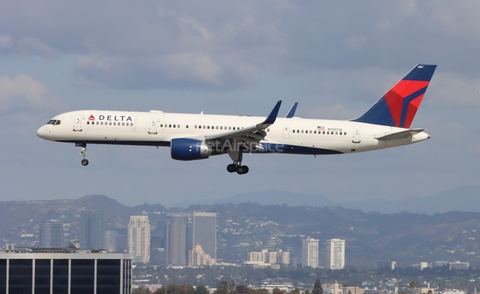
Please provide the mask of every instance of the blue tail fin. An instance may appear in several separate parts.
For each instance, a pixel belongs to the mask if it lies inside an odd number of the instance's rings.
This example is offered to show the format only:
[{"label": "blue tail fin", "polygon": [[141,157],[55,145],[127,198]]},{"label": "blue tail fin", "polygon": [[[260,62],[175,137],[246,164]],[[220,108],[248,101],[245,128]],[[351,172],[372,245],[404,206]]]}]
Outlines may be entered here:
[{"label": "blue tail fin", "polygon": [[428,86],[436,68],[436,65],[418,64],[401,80],[395,85],[373,106],[364,114],[359,118],[352,121],[405,128],[409,128],[421,103]]}]

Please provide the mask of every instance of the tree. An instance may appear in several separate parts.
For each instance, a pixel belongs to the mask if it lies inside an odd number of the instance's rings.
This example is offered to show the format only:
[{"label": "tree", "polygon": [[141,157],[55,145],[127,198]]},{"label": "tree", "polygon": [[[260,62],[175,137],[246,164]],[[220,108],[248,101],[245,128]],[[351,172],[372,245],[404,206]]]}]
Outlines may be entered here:
[{"label": "tree", "polygon": [[281,290],[277,287],[276,287],[272,290],[272,294],[284,294],[285,292]]},{"label": "tree", "polygon": [[203,285],[198,285],[200,286],[197,286],[194,292],[194,294],[210,294],[210,293],[207,287]]},{"label": "tree", "polygon": [[416,291],[414,290],[417,289],[417,285],[415,281],[411,281],[413,282],[410,282],[409,286],[412,291],[412,293]]},{"label": "tree", "polygon": [[174,283],[169,285],[168,286],[166,289],[167,294],[183,294],[183,292],[180,288],[180,286]]},{"label": "tree", "polygon": [[312,294],[322,294],[324,293],[323,290],[320,280],[319,281],[318,277],[314,284],[314,288],[313,289]]},{"label": "tree", "polygon": [[233,280],[229,283],[223,280],[222,281],[218,283],[216,291],[215,290],[214,294],[233,294],[235,289],[235,281],[233,281]]},{"label": "tree", "polygon": [[148,288],[144,288],[143,286],[138,288],[133,289],[132,294],[151,294],[150,290]]},{"label": "tree", "polygon": [[300,294],[300,290],[297,288],[293,289],[295,290],[291,290],[289,294]]},{"label": "tree", "polygon": [[249,288],[243,285],[240,285],[235,288],[236,294],[249,294],[250,290]]},{"label": "tree", "polygon": [[186,284],[183,284],[180,288],[180,292],[183,294],[194,294],[195,290],[193,286],[190,285],[185,283]]}]

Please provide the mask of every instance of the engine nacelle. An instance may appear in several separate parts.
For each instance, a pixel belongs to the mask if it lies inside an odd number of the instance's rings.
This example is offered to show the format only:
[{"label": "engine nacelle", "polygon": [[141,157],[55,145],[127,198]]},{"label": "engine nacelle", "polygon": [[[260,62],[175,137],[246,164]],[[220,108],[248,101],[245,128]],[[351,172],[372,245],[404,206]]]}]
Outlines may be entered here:
[{"label": "engine nacelle", "polygon": [[182,138],[171,139],[171,157],[176,160],[180,160],[185,161],[192,160],[205,159],[209,157],[212,153],[211,149],[203,141],[194,139]]}]

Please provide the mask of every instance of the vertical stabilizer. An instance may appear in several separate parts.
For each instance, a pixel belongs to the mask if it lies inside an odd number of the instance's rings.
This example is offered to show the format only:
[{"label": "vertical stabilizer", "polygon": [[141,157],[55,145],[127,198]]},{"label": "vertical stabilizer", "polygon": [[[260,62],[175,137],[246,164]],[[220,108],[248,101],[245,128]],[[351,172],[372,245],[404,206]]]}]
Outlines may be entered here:
[{"label": "vertical stabilizer", "polygon": [[436,68],[436,65],[418,64],[401,80],[388,91],[378,102],[359,118],[353,121],[397,127],[409,128],[421,103],[431,79]]}]

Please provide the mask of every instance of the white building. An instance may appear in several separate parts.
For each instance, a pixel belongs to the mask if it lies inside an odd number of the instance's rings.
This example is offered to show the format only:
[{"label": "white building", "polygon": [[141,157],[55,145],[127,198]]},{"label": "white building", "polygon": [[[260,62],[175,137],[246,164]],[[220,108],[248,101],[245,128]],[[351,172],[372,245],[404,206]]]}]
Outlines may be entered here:
[{"label": "white building", "polygon": [[249,257],[248,264],[259,264],[263,263],[276,264],[280,264],[289,265],[290,263],[290,252],[285,252],[281,250],[269,252],[267,249],[264,249],[260,252],[251,252],[249,253]]},{"label": "white building", "polygon": [[341,239],[331,239],[326,241],[326,253],[325,251],[326,259],[326,266],[332,270],[336,270],[343,269],[345,265],[345,240]]},{"label": "white building", "polygon": [[148,216],[144,215],[139,216],[130,216],[130,221],[128,227],[128,252],[133,255],[133,261],[147,263],[150,259],[150,225],[148,220]]},{"label": "white building", "polygon": [[302,266],[304,267],[308,266],[310,267],[317,268],[319,265],[319,239],[308,238],[302,240]]}]

